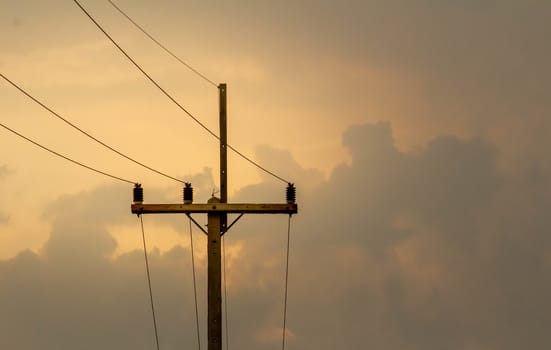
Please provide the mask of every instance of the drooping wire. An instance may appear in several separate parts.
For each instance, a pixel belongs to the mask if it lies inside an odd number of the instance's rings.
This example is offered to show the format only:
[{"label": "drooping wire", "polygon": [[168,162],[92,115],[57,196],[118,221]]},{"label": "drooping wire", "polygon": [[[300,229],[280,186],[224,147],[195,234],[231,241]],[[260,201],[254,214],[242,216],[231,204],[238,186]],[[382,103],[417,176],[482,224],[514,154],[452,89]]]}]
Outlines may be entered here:
[{"label": "drooping wire", "polygon": [[175,104],[206,131],[215,137],[219,137],[179,103],[164,89],[128,54],[126,52],[101,26],[81,4],[77,0],[73,0],[78,6],[96,26],[120,51],[149,81],[153,84],[166,96]]},{"label": "drooping wire", "polygon": [[216,87],[218,86],[217,84],[200,72],[184,61],[175,54],[150,34],[140,25],[135,21],[117,5],[111,0],[107,0],[114,8],[128,20],[138,29],[151,40],[166,52],[190,70],[196,74],[207,82]]},{"label": "drooping wire", "polygon": [[156,318],[152,288],[150,275],[150,271],[148,259],[147,249],[143,221],[143,217],[139,216],[140,218],[142,234],[143,245],[144,251],[145,263],[147,275],[148,284],[150,300],[153,322],[156,345],[157,350],[159,350],[159,344],[158,329],[157,325]]},{"label": "drooping wire", "polygon": [[[227,144],[227,147],[233,151],[242,158],[258,168],[263,171],[277,179],[285,183],[289,183],[289,181],[262,166],[258,163],[254,161],[250,158],[239,151],[229,144]],[[216,135],[217,139],[219,139],[218,135],[217,137]]]},{"label": "drooping wire", "polygon": [[[172,102],[181,110],[186,114],[208,133],[218,140],[221,138],[216,133],[211,130],[189,111],[185,108],[155,80],[119,45],[77,0],[73,0],[77,5],[96,26],[119,50],[150,82],[154,85]],[[242,158],[266,173],[285,183],[289,183],[289,181],[277,175],[273,172],[268,170],[239,151],[228,143],[226,146]]]},{"label": "drooping wire", "polygon": [[225,239],[225,235],[221,237],[222,245],[222,258],[223,272],[224,306],[225,338],[226,346],[226,350],[229,350],[229,334],[228,311],[227,294],[226,271],[226,260]]},{"label": "drooping wire", "polygon": [[48,148],[29,138],[16,131],[1,123],[0,122],[0,126],[18,136],[40,148],[68,161],[74,164],[92,171],[114,179],[124,182],[132,184],[137,183],[134,181],[128,180],[108,173],[84,164],[78,161],[72,159],[49,148]]},{"label": "drooping wire", "polygon": [[86,136],[101,145],[113,152],[134,163],[142,167],[158,174],[165,177],[181,183],[185,183],[185,181],[179,179],[171,176],[165,173],[155,169],[125,154],[110,146],[79,127],[62,116],[49,107],[26,91],[24,89],[1,73],[0,72],[0,76],[18,90],[47,111],[65,123]]},{"label": "drooping wire", "polygon": [[290,241],[291,223],[291,215],[289,215],[288,223],[287,242],[286,260],[285,279],[284,305],[283,322],[282,346],[282,350],[285,350],[286,331],[287,305],[288,289],[289,262]]},{"label": "drooping wire", "polygon": [[190,243],[191,251],[192,272],[193,278],[193,285],[195,305],[196,325],[198,348],[200,350],[201,348],[200,335],[199,322],[198,303],[197,298],[196,277],[194,257],[194,248],[193,239],[192,222],[190,217],[189,220]]}]

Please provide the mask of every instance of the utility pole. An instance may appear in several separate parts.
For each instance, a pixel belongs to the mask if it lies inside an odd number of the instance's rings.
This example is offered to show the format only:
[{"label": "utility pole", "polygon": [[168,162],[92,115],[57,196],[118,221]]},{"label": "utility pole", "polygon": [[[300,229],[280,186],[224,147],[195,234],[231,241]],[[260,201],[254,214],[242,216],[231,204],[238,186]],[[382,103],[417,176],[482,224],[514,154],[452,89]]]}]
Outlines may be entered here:
[{"label": "utility pole", "polygon": [[[218,86],[219,91],[220,151],[220,198],[213,197],[203,204],[193,204],[191,184],[186,184],[184,191],[184,203],[174,204],[143,204],[143,190],[138,183],[134,189],[134,202],[131,206],[131,212],[138,215],[145,214],[159,214],[163,213],[174,214],[186,214],[208,237],[207,249],[208,253],[208,350],[222,350],[222,314],[221,273],[221,236],[227,232],[244,214],[286,214],[291,215],[297,213],[298,209],[295,199],[295,185],[289,184],[287,188],[286,203],[228,203],[227,190],[227,85],[223,83]],[[197,213],[207,213],[208,230],[206,231],[190,216]],[[227,213],[241,214],[228,227],[227,223]]]}]

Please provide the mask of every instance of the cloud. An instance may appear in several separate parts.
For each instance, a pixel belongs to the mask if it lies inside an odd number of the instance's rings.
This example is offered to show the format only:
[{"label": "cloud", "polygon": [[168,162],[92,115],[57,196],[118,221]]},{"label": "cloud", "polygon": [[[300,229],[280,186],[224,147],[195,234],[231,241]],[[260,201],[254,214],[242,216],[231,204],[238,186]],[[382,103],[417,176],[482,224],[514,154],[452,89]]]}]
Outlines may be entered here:
[{"label": "cloud", "polygon": [[6,176],[12,172],[7,166],[8,165],[4,165],[6,164],[0,166],[0,179],[2,179]]},{"label": "cloud", "polygon": [[[312,149],[300,155],[301,159],[309,159],[324,147],[316,143],[323,139],[336,145],[336,138],[347,125],[379,119],[391,120],[400,137],[399,144],[413,147],[444,133],[467,136],[489,137],[500,146],[502,157],[513,163],[512,168],[536,157],[543,159],[548,148],[549,110],[548,94],[551,71],[546,59],[551,53],[547,20],[550,4],[541,1],[507,2],[496,1],[449,3],[394,1],[383,6],[373,1],[350,1],[344,6],[334,1],[320,1],[313,6],[307,2],[273,3],[235,1],[230,5],[218,4],[216,11],[202,3],[184,4],[172,0],[155,5],[136,2],[123,8],[171,48],[214,80],[229,78],[233,104],[241,124],[253,126],[260,110],[265,116],[263,126],[273,131],[263,142],[311,145]],[[44,96],[86,96],[104,107],[108,96],[132,106],[137,95],[153,102],[147,85],[133,83],[139,76],[108,44],[73,3],[58,2],[55,15],[42,16],[53,5],[21,0],[3,15],[6,23],[20,22],[21,26],[6,25],[4,66],[13,70],[13,78],[25,86],[35,80],[37,68],[47,68],[40,75],[40,87],[52,87]],[[187,86],[181,96],[184,105],[206,98],[194,95],[197,85],[188,86],[188,72],[175,68],[173,60],[158,61],[167,58],[107,4],[90,4],[90,10],[114,37],[165,86]],[[236,139],[248,139],[248,128],[239,128]],[[225,36],[211,29],[224,22]],[[218,58],[222,51],[225,59],[222,64]],[[184,38],[177,33],[195,33]],[[327,159],[327,168],[336,162]],[[81,29],[71,33],[66,27]],[[125,90],[131,95],[119,95]]]},{"label": "cloud", "polygon": [[[549,307],[544,297],[551,287],[551,281],[545,277],[549,272],[548,238],[541,235],[551,224],[544,214],[549,199],[548,176],[539,175],[540,183],[534,185],[529,177],[508,177],[498,169],[499,150],[480,138],[438,137],[415,153],[402,153],[393,146],[390,124],[386,123],[358,125],[349,129],[342,138],[352,154],[352,164],[338,166],[327,182],[299,196],[300,212],[294,220],[293,231],[292,278],[295,294],[291,297],[290,326],[296,337],[296,346],[307,348],[370,347],[391,349],[486,348],[514,349],[527,342],[536,347],[547,344],[545,333],[536,323],[545,324],[547,316],[538,311]],[[282,247],[280,227],[268,234],[266,219],[247,218],[245,234],[240,233],[245,246],[243,255],[256,266],[243,269],[257,271],[242,279],[252,280],[254,275],[273,275],[277,272],[260,265],[275,258]],[[535,187],[544,193],[529,190],[530,210],[518,194]],[[527,220],[525,214],[533,218],[535,222],[523,227]],[[526,301],[518,305],[517,298]]]},{"label": "cloud", "polygon": [[[265,146],[257,149],[258,158],[297,183],[300,213],[293,217],[289,311],[290,342],[295,348],[466,349],[549,348],[548,334],[551,256],[550,247],[551,167],[548,156],[550,123],[549,4],[542,2],[393,2],[384,6],[372,1],[350,1],[343,7],[331,1],[280,3],[240,2],[220,6],[213,12],[207,4],[155,4],[135,3],[132,14],[175,48],[195,62],[205,62],[208,77],[232,76],[248,107],[233,104],[243,126],[251,124],[263,110],[268,144],[312,145],[306,154],[325,158],[316,142],[336,136],[349,124],[362,122],[345,130],[342,141],[351,158],[335,167],[325,181],[316,170],[306,169],[286,151]],[[49,240],[39,253],[26,252],[0,263],[0,301],[1,348],[35,349],[148,347],[153,345],[144,283],[143,256],[137,251],[114,257],[116,242],[110,234],[114,227],[132,228],[137,222],[128,212],[130,188],[108,186],[56,200],[44,217],[52,224]],[[124,60],[114,61],[107,44],[98,44],[99,34],[71,3],[60,2],[50,18],[51,3],[18,2],[4,15],[6,52],[0,65],[26,76],[18,60],[61,76],[55,81],[43,74],[39,88],[83,85],[97,70],[85,59],[74,66],[75,57],[94,56],[111,77],[93,86],[121,90],[131,71]],[[231,341],[237,349],[266,348],[281,323],[286,221],[279,216],[245,217],[227,235]],[[193,346],[194,335],[188,247],[176,247],[167,253],[150,252],[163,346]],[[285,185],[262,176],[261,183],[245,187],[232,198],[238,201],[281,201]],[[206,171],[193,180],[198,202],[211,195],[212,173]],[[180,200],[180,191],[146,188],[146,199]],[[146,227],[167,225],[181,231],[182,217],[147,218]],[[425,145],[401,152],[391,136],[397,132]],[[113,27],[113,34],[126,42],[125,47],[151,48],[122,34],[128,27]],[[182,77],[166,65],[166,74],[181,85]],[[171,32],[194,32],[193,39],[172,36]],[[94,11],[108,25],[110,10]],[[244,128],[234,139],[248,139],[249,129]],[[377,117],[394,123],[364,124]],[[224,37],[210,24],[224,23]],[[223,51],[227,62],[219,65],[219,53],[207,47]],[[62,92],[64,102],[71,93],[83,96],[82,91]],[[204,261],[197,264],[204,277]],[[6,174],[6,167],[0,167],[0,178]]]},{"label": "cloud", "polygon": [[[4,163],[4,165],[0,165],[0,180],[2,180],[8,175],[13,172],[7,167]],[[3,224],[7,224],[9,221],[9,215],[5,214],[4,212],[0,211],[0,225]]]},{"label": "cloud", "polygon": [[0,212],[0,224],[5,224],[9,222],[9,216],[7,214]]},{"label": "cloud", "polygon": [[[549,305],[551,257],[549,231],[551,223],[546,212],[551,196],[549,174],[533,171],[514,178],[498,169],[499,149],[480,138],[438,137],[416,152],[403,153],[395,148],[389,122],[351,126],[342,137],[351,155],[351,162],[336,167],[327,181],[311,170],[301,169],[286,152],[265,147],[258,153],[273,158],[275,168],[294,169],[290,175],[300,183],[314,177],[318,185],[298,186],[299,214],[292,218],[288,323],[289,345],[297,348],[468,349],[493,349],[544,348],[548,346]],[[5,287],[0,291],[1,323],[5,336],[0,340],[2,347],[58,349],[78,346],[82,348],[150,348],[153,344],[142,251],[135,251],[114,258],[111,254],[116,244],[105,228],[112,224],[133,225],[128,210],[128,187],[110,186],[58,199],[45,216],[53,222],[50,239],[39,254],[24,251],[15,258],[0,262],[0,279]],[[277,329],[281,330],[287,220],[279,216],[246,216],[227,234],[230,336],[231,345],[241,349],[267,349],[277,342]],[[165,254],[153,249],[150,256],[161,343],[166,348],[195,346],[194,314],[189,248],[176,246]],[[248,186],[235,194],[235,201],[283,198],[285,186],[267,178],[260,184]],[[205,261],[198,263],[201,326],[205,325]],[[200,245],[205,244],[202,233],[197,239]]]},{"label": "cloud", "polygon": [[[111,46],[104,42],[96,42],[89,44],[76,44],[72,46],[51,48],[40,48],[31,53],[17,54],[9,54],[5,56],[5,69],[12,76],[19,77],[15,81],[23,81],[27,87],[40,88],[56,86],[64,87],[85,86],[90,86],[101,89],[109,88],[114,85],[119,86],[135,80],[134,72],[112,69],[108,63],[112,60]],[[99,69],[91,68],[101,60],[105,61]],[[34,76],[44,77],[39,82],[33,81]],[[101,81],[96,78],[102,77]],[[44,74],[48,72],[53,75]]]}]

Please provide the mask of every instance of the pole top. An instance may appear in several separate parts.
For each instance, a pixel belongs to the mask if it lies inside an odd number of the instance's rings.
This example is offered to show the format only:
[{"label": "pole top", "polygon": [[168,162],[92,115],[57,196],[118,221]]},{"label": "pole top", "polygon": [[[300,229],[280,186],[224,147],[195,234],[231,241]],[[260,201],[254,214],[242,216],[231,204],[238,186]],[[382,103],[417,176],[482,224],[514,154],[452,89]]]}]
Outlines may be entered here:
[{"label": "pole top", "polygon": [[207,203],[220,203],[220,199],[214,196],[210,198]]}]

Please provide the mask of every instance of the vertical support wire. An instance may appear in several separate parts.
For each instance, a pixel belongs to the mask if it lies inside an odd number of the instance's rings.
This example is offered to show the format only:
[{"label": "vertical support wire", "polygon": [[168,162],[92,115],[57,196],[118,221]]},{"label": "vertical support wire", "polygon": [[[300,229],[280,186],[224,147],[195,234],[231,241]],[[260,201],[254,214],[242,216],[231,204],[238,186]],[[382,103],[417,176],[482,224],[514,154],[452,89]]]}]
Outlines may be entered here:
[{"label": "vertical support wire", "polygon": [[287,305],[288,287],[289,264],[290,237],[291,215],[289,215],[288,223],[287,238],[286,264],[285,275],[285,283],[284,302],[283,323],[282,346],[282,350],[285,350],[286,331]]},{"label": "vertical support wire", "polygon": [[150,270],[149,266],[146,242],[144,229],[143,220],[142,216],[139,216],[141,225],[143,245],[144,251],[145,262],[147,275],[148,284],[150,300],[153,322],[156,345],[157,350],[160,350],[159,344],[158,329],[156,319],[152,289],[150,274]]},{"label": "vertical support wire", "polygon": [[193,277],[193,282],[194,296],[195,304],[196,326],[197,335],[198,349],[200,350],[201,348],[200,335],[199,322],[198,303],[197,298],[196,277],[194,257],[194,251],[193,236],[192,223],[191,218],[187,218],[189,219],[190,244],[191,250],[192,273]]},{"label": "vertical support wire", "polygon": [[222,236],[221,241],[222,239],[222,252],[223,260],[222,258],[223,272],[223,277],[224,299],[224,308],[225,336],[226,350],[229,350],[229,345],[228,316],[227,295],[226,272],[226,264],[225,241],[225,236]]}]

